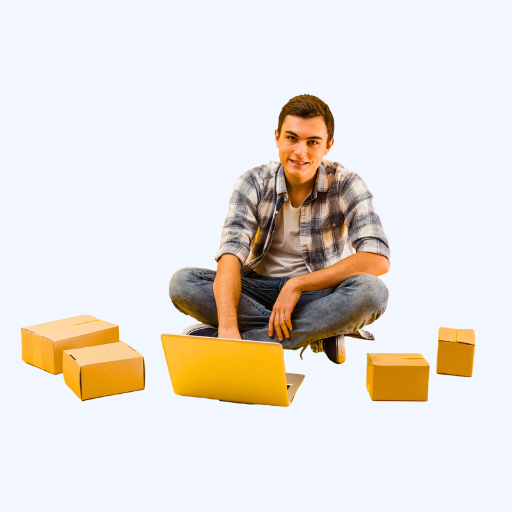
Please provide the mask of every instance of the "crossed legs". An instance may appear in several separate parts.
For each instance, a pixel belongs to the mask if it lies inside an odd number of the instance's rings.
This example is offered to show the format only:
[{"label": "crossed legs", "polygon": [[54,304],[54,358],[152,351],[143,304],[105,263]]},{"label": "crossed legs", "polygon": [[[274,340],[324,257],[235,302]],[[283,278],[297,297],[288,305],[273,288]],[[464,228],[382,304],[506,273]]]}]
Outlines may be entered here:
[{"label": "crossed legs", "polygon": [[[370,275],[359,275],[345,280],[334,288],[309,292],[303,292],[291,316],[293,328],[289,338],[284,338],[281,344],[285,349],[298,349],[314,341],[340,334],[352,334],[379,318],[384,312],[387,306],[388,292],[386,285],[377,277]],[[268,334],[268,324],[273,305],[288,278],[264,278],[253,273],[241,278],[242,288],[238,311],[238,325],[242,338],[248,340],[279,342],[276,333],[271,338]],[[170,282],[169,292],[172,302],[179,311],[192,317],[203,323],[218,326],[217,310],[213,290],[213,282],[217,272],[199,268],[185,268],[176,272]]]}]

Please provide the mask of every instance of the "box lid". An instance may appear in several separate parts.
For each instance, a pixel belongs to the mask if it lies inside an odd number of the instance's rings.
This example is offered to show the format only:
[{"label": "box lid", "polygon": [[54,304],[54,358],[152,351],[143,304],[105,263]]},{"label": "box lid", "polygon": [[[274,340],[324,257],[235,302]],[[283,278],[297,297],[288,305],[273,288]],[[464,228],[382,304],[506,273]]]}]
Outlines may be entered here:
[{"label": "box lid", "polygon": [[471,345],[475,345],[475,331],[472,329],[457,329],[445,328],[443,327],[439,329],[438,341],[460,343]]},{"label": "box lid", "polygon": [[71,356],[81,366],[85,366],[93,364],[103,363],[129,359],[140,358],[143,356],[124,342],[115,342],[106,344],[67,350],[65,352]]},{"label": "box lid", "polygon": [[367,353],[368,357],[374,366],[429,366],[429,364],[421,354],[413,353]]},{"label": "box lid", "polygon": [[45,338],[49,339],[54,342],[73,337],[82,335],[118,326],[111,323],[103,321],[89,315],[82,315],[61,320],[49,322],[23,328],[23,329]]}]

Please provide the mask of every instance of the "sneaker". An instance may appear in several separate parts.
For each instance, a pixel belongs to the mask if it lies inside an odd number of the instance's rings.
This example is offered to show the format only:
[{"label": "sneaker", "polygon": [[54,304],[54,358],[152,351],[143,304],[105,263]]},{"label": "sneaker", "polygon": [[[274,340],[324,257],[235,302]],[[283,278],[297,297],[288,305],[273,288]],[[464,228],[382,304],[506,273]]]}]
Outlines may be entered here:
[{"label": "sneaker", "polygon": [[342,335],[333,336],[323,340],[323,347],[324,351],[329,359],[336,364],[340,364],[345,362],[345,336],[341,334]]},{"label": "sneaker", "polygon": [[190,335],[204,337],[218,337],[218,329],[210,325],[204,324],[196,324],[186,328],[182,333],[182,335]]},{"label": "sneaker", "polygon": [[[310,345],[311,349],[314,353],[325,352],[328,358],[334,363],[339,364],[345,362],[345,342],[344,335],[337,335],[321,340],[314,341]],[[302,357],[302,353],[306,347],[304,347],[301,353],[301,359]]]}]

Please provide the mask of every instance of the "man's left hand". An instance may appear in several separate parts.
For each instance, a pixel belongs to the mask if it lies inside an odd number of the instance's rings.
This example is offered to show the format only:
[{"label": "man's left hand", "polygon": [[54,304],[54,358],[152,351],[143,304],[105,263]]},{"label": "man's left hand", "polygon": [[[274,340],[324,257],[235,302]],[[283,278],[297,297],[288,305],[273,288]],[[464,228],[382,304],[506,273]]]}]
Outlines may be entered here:
[{"label": "man's left hand", "polygon": [[268,332],[270,337],[272,337],[274,328],[275,327],[276,333],[280,341],[283,341],[284,336],[288,339],[290,335],[289,333],[293,328],[291,320],[291,315],[294,308],[301,296],[301,292],[295,285],[292,278],[285,283],[273,307],[272,313],[269,320],[269,328]]}]

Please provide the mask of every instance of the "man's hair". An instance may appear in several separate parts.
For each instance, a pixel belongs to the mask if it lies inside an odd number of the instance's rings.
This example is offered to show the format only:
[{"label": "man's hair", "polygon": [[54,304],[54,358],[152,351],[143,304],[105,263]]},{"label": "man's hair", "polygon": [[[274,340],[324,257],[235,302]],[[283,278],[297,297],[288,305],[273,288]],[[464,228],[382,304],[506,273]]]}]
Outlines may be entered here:
[{"label": "man's hair", "polygon": [[314,95],[303,94],[290,99],[287,104],[283,107],[279,116],[277,132],[278,131],[279,136],[286,116],[291,115],[307,119],[320,116],[324,119],[327,129],[328,138],[327,143],[331,141],[334,135],[334,119],[328,105]]}]

